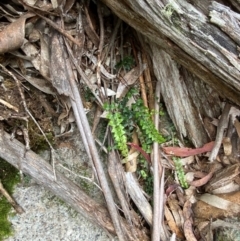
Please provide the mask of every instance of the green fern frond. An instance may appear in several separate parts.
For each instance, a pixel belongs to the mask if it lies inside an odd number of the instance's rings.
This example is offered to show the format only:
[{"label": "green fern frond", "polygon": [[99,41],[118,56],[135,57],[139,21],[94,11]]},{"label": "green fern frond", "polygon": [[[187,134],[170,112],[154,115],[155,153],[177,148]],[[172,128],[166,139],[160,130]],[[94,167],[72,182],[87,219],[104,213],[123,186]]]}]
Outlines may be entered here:
[{"label": "green fern frond", "polygon": [[189,186],[186,180],[186,178],[183,168],[182,164],[180,160],[180,158],[178,158],[174,157],[173,159],[175,166],[178,179],[180,183],[181,187],[186,188],[190,187]]},{"label": "green fern frond", "polygon": [[127,141],[131,138],[133,129],[138,126],[137,130],[143,150],[150,154],[153,142],[163,143],[165,140],[161,134],[157,131],[152,120],[153,112],[150,112],[150,110],[144,106],[143,101],[140,99],[135,102],[131,107],[126,106],[128,101],[136,92],[136,89],[130,89],[126,96],[120,101],[110,104],[105,104],[104,108],[108,113],[107,117],[109,120],[109,124],[112,128],[112,132],[116,143],[118,148],[121,152],[121,153],[125,158],[128,154]]}]

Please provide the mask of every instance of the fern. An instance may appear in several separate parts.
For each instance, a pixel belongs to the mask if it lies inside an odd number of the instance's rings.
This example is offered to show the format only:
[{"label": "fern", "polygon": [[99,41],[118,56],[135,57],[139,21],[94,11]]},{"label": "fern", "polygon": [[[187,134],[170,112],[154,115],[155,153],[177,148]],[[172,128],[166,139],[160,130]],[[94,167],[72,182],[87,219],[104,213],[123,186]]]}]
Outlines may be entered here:
[{"label": "fern", "polygon": [[180,183],[181,187],[186,188],[188,188],[188,183],[187,183],[185,175],[182,164],[179,158],[174,157],[173,159],[175,166],[178,179]]},{"label": "fern", "polygon": [[122,124],[123,120],[122,116],[119,111],[114,110],[116,109],[116,105],[114,104],[112,105],[106,105],[105,108],[108,112],[107,118],[110,120],[108,124],[112,127],[112,131],[114,139],[116,143],[117,147],[120,151],[122,155],[122,156],[127,157],[128,155],[128,151],[127,142],[126,133]]},{"label": "fern", "polygon": [[163,143],[165,140],[161,134],[157,131],[152,120],[152,114],[147,107],[144,106],[143,102],[140,98],[132,106],[133,111],[134,115],[134,118],[136,122],[139,127],[141,133],[139,133],[139,134],[143,148],[147,153],[151,153],[151,148],[150,148],[153,143],[154,142]]},{"label": "fern", "polygon": [[134,61],[133,57],[131,56],[127,56],[122,59],[124,60],[121,60],[121,61],[117,63],[115,67],[118,69],[123,68],[127,71],[130,71],[132,67],[133,67],[135,62]]},{"label": "fern", "polygon": [[152,121],[152,113],[150,113],[149,109],[145,107],[142,100],[138,100],[130,107],[127,106],[127,103],[131,96],[136,93],[136,89],[131,89],[123,99],[117,103],[109,104],[105,104],[104,108],[108,113],[107,118],[110,120],[108,124],[112,127],[112,131],[117,147],[121,152],[121,153],[125,158],[128,154],[127,141],[131,139],[133,128],[137,127],[138,136],[142,145],[142,148],[145,152],[150,153],[153,142],[163,143],[165,140],[156,129]]}]

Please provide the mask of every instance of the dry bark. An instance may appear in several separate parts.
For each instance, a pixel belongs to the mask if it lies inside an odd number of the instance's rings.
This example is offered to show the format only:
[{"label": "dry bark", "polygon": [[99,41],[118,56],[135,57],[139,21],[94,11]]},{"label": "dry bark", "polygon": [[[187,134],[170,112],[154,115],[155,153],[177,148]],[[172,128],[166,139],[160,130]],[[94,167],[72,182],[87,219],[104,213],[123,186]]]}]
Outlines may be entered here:
[{"label": "dry bark", "polygon": [[[108,210],[91,199],[81,188],[71,181],[58,171],[56,171],[56,181],[52,166],[49,164],[39,156],[30,150],[26,152],[24,145],[15,139],[11,140],[9,135],[1,129],[0,134],[0,157],[7,161],[14,166],[19,169],[24,173],[28,174],[35,178],[37,182],[41,184],[67,203],[91,221],[104,229],[110,233],[116,235]],[[121,225],[125,233],[129,240],[149,240],[144,230],[129,225],[125,220],[121,219]]]},{"label": "dry bark", "polygon": [[180,66],[164,51],[158,48],[153,42],[150,46],[153,63],[154,72],[161,86],[161,92],[169,114],[181,138],[188,137],[196,147],[200,147],[207,143],[210,138],[205,128],[203,120],[206,117],[215,117],[219,116],[220,112],[219,100],[218,95],[207,86],[198,78],[184,68]]},{"label": "dry bark", "polygon": [[[196,7],[187,1],[179,0],[140,0],[136,1],[126,0],[117,1],[111,0],[101,0],[108,6],[122,19],[139,32],[147,37],[165,51],[179,63],[212,87],[222,96],[227,98],[240,106],[239,92],[240,94],[240,62],[238,58],[238,39],[233,37],[231,33],[238,32],[240,29],[237,24],[240,15],[229,8],[214,1],[204,1],[206,4],[203,10],[199,8],[200,3]],[[228,26],[225,28],[220,26]],[[208,4],[211,4],[207,9]]]}]

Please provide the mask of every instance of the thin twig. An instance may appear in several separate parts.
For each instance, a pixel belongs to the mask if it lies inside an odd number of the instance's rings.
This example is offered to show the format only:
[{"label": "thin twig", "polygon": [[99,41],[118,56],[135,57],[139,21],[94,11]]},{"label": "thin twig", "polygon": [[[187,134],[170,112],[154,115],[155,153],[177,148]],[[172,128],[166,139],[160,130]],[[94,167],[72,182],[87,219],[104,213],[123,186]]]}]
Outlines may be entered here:
[{"label": "thin twig", "polygon": [[19,214],[21,214],[25,212],[23,208],[18,204],[17,203],[10,195],[7,191],[3,186],[1,180],[0,181],[0,191],[7,200],[12,206],[16,211]]},{"label": "thin twig", "polygon": [[100,38],[98,50],[98,59],[96,72],[98,88],[99,88],[99,93],[102,100],[103,102],[104,100],[104,96],[108,96],[105,88],[105,95],[103,93],[101,86],[101,69],[100,71],[102,58],[102,53],[104,42],[104,26],[102,14],[101,9],[101,4],[98,0],[97,6],[97,10],[99,19],[100,31]]},{"label": "thin twig", "polygon": [[[142,73],[139,77],[140,87],[141,91],[141,95],[144,105],[144,106],[148,108],[147,96],[146,92],[146,88],[145,86],[143,74]],[[141,53],[140,52],[137,55],[139,64],[139,68],[140,72],[142,68],[143,70],[143,65],[141,57]]]},{"label": "thin twig", "polygon": [[[69,82],[72,92],[74,101],[76,102],[76,105],[79,117],[81,122],[84,127],[84,131],[88,144],[91,155],[97,172],[98,176],[105,198],[111,218],[117,234],[120,241],[124,241],[125,240],[121,225],[119,218],[119,215],[115,206],[111,191],[108,184],[98,153],[91,131],[82,102],[77,86],[74,79],[73,78],[69,78]],[[68,50],[70,50],[70,47],[68,45],[67,41],[65,41]],[[71,72],[71,68],[67,70]],[[69,76],[71,76],[70,73]]]},{"label": "thin twig", "polygon": [[72,174],[77,177],[81,177],[79,178],[86,180],[91,183],[95,185],[98,189],[102,191],[101,187],[95,182],[90,178],[88,177],[83,176],[79,174],[77,174],[72,171],[63,165],[59,163],[57,165],[62,167],[62,168],[66,170]]},{"label": "thin twig", "polygon": [[[80,132],[82,138],[83,144],[89,158],[94,174],[98,183],[99,183],[99,179],[97,173],[97,172],[94,165],[91,153],[88,143],[86,135],[84,129],[83,124],[82,124],[78,109],[76,101],[71,96],[70,99],[76,121],[76,123]],[[67,69],[69,69],[70,70],[72,68],[70,62],[68,58],[66,61]],[[72,71],[71,70],[70,74],[68,70],[70,80],[71,78],[74,79],[75,77]]]},{"label": "thin twig", "polygon": [[10,109],[12,109],[17,112],[19,112],[18,108],[14,106],[0,98],[0,103],[4,105]]},{"label": "thin twig", "polygon": [[108,44],[105,51],[104,58],[103,56],[102,61],[105,61],[109,53],[109,52],[112,48],[114,44],[119,28],[122,22],[122,21],[119,17],[117,20],[116,26],[115,24],[114,30],[111,36],[110,41],[106,44]]},{"label": "thin twig", "polygon": [[[153,203],[154,201],[153,214],[153,220],[152,237],[152,241],[159,241],[160,239],[160,222],[161,218],[160,213],[160,187],[159,166],[159,146],[157,142],[154,142],[153,147],[153,162],[152,160],[153,166],[154,184]],[[154,119],[155,127],[158,131],[159,127],[159,116],[158,112],[159,112],[160,91],[160,83],[158,80],[157,84],[155,94],[156,92],[155,111],[155,117]]]},{"label": "thin twig", "polygon": [[229,113],[231,106],[229,103],[226,103],[223,110],[220,120],[218,124],[216,139],[214,143],[214,146],[211,152],[209,157],[209,161],[211,161],[211,162],[215,160],[219,151],[222,141],[225,128],[226,124],[228,121]]},{"label": "thin twig", "polygon": [[86,33],[94,45],[97,47],[99,46],[99,37],[95,31],[89,14],[87,6],[84,3],[84,11],[85,15],[83,15],[83,23],[84,29]]}]

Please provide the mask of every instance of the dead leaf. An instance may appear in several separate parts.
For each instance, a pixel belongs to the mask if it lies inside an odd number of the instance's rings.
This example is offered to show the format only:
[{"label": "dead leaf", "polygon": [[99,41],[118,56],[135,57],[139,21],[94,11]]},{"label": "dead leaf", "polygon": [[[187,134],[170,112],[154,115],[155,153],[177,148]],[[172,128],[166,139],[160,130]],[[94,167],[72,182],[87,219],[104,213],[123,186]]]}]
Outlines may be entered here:
[{"label": "dead leaf", "polygon": [[66,0],[64,7],[64,13],[66,13],[71,9],[75,2],[75,0]]},{"label": "dead leaf", "polygon": [[212,171],[204,177],[198,180],[194,181],[193,180],[190,184],[192,185],[190,186],[199,187],[205,185],[212,177],[214,172]]},{"label": "dead leaf", "polygon": [[237,184],[233,181],[231,182],[213,190],[212,193],[213,194],[220,194],[233,192],[238,191],[240,187],[239,184]]},{"label": "dead leaf", "polygon": [[32,65],[37,69],[35,70],[40,70],[40,66],[41,60],[40,62],[40,57],[38,49],[26,39],[24,39],[24,42],[22,46],[21,45],[21,49],[30,59],[31,57],[31,61]]},{"label": "dead leaf", "polygon": [[[137,168],[137,158],[139,154],[139,151],[133,146],[131,146],[131,148],[129,152],[128,161],[125,166],[127,172],[136,172]],[[132,141],[135,145],[139,145],[139,142],[138,137],[136,131],[134,131],[132,135]],[[131,154],[132,155],[135,154],[135,156],[134,157],[130,159]]]},{"label": "dead leaf", "polygon": [[183,159],[182,157],[181,162],[183,166],[192,164],[195,160],[194,156],[189,156],[184,158]]},{"label": "dead leaf", "polygon": [[17,20],[14,22],[10,24],[1,32],[0,33],[0,54],[15,50],[21,47],[24,41],[25,33],[25,22],[27,18],[34,16],[34,15],[35,14],[29,13],[22,16]]},{"label": "dead leaf", "polygon": [[192,224],[190,220],[186,220],[184,223],[184,233],[187,241],[197,241],[197,240],[193,232],[192,228]]},{"label": "dead leaf", "polygon": [[150,163],[151,163],[151,161],[150,157],[141,147],[136,144],[132,143],[126,143],[129,145],[132,147],[133,147],[140,152],[141,152],[141,153],[146,160]]},{"label": "dead leaf", "polygon": [[229,212],[232,213],[238,214],[240,211],[240,205],[236,203],[232,202],[222,198],[215,195],[210,195],[212,194],[205,193],[199,197],[199,201],[200,200],[212,206]]},{"label": "dead leaf", "polygon": [[230,183],[234,182],[234,180],[238,175],[239,177],[240,169],[240,165],[238,164],[234,164],[236,165],[231,165],[228,167],[220,170],[216,172],[214,176],[206,186],[206,191],[211,193],[215,190],[221,187],[223,187],[229,184]]},{"label": "dead leaf", "polygon": [[68,77],[66,59],[64,46],[62,37],[58,32],[54,31],[52,37],[50,41],[51,48],[50,55],[50,59],[52,83],[53,85],[57,90],[59,94],[63,94],[67,96],[71,96],[71,89],[69,84],[68,81],[69,75]]},{"label": "dead leaf", "polygon": [[[202,198],[205,200],[200,200],[195,204],[193,208],[194,216],[196,218],[206,219],[208,220],[212,218],[215,219],[225,217],[229,217],[238,216],[239,214],[235,212],[234,212],[230,209],[229,208],[232,204],[237,206],[236,210],[238,210],[240,206],[240,193],[239,191],[237,192],[222,194],[213,195],[217,198],[213,199],[210,197]],[[223,205],[222,203],[221,199],[222,201],[223,199]],[[217,206],[218,204],[219,208],[215,206]],[[208,194],[211,196],[214,196],[212,195]],[[211,199],[213,200],[209,200],[211,201],[208,200]],[[220,199],[220,204],[219,202]]]},{"label": "dead leaf", "polygon": [[231,139],[228,137],[224,137],[222,141],[223,146],[224,150],[224,153],[227,157],[228,156],[232,154],[232,148]]},{"label": "dead leaf", "polygon": [[133,85],[139,77],[142,74],[146,67],[146,65],[145,64],[141,70],[139,66],[134,68],[131,70],[126,74],[124,76],[118,86],[117,91],[116,98],[122,98],[126,93],[129,89],[129,86]]},{"label": "dead leaf", "polygon": [[49,41],[41,35],[40,38],[41,47],[41,51],[40,60],[41,60],[40,65],[40,72],[43,77],[49,80],[50,80],[50,60],[49,45]]},{"label": "dead leaf", "polygon": [[[116,75],[115,75],[108,73],[106,69],[105,69],[103,65],[100,65],[100,70],[103,75],[109,79],[113,79],[116,78]],[[93,67],[96,67],[98,63],[97,59],[96,57],[91,54],[93,53],[87,52],[83,53],[90,59],[95,66]]]},{"label": "dead leaf", "polygon": [[199,148],[191,149],[193,148],[176,147],[164,147],[162,148],[165,153],[171,155],[183,157],[185,157],[200,154],[202,153],[211,151],[214,145],[214,142],[210,142],[206,144],[203,147]]},{"label": "dead leaf", "polygon": [[167,196],[168,196],[176,190],[179,186],[179,185],[175,183],[171,185],[170,185],[166,190],[165,192]]},{"label": "dead leaf", "polygon": [[184,233],[187,241],[197,241],[193,232],[192,225],[192,203],[188,200],[187,200],[184,205],[183,210],[184,224],[183,229],[184,227]]},{"label": "dead leaf", "polygon": [[166,219],[169,226],[169,227],[174,234],[175,232],[177,236],[181,239],[185,238],[184,237],[183,234],[178,226],[177,226],[175,221],[170,211],[166,205],[164,209],[164,214]]},{"label": "dead leaf", "polygon": [[176,224],[179,228],[182,227],[182,223],[183,225],[182,221],[183,219],[181,217],[182,211],[181,213],[181,208],[180,208],[178,200],[174,199],[170,199],[170,197],[167,202],[169,206],[173,216]]},{"label": "dead leaf", "polygon": [[43,78],[38,78],[29,76],[25,76],[25,79],[36,88],[43,92],[47,94],[50,94],[55,95],[56,93],[54,89],[50,83],[51,82],[49,82]]}]

